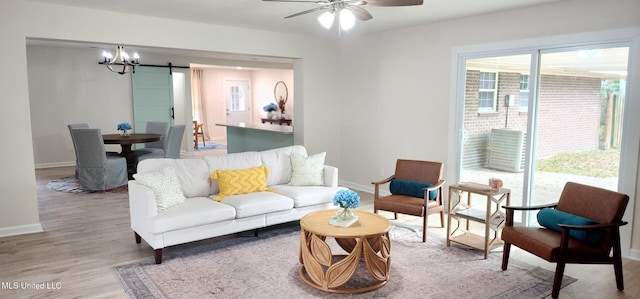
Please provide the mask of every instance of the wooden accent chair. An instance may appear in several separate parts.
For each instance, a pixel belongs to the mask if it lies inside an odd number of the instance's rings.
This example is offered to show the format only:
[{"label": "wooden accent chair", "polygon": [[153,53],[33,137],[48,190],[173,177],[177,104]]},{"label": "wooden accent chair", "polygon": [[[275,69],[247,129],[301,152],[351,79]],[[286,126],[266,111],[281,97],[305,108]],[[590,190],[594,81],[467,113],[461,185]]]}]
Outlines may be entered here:
[{"label": "wooden accent chair", "polygon": [[[435,213],[440,213],[440,225],[444,228],[444,210],[442,188],[446,181],[442,179],[443,169],[443,163],[438,162],[411,160],[397,159],[395,173],[391,176],[381,181],[371,182],[375,185],[374,200],[374,213],[378,213],[379,210],[393,212],[396,220],[398,213],[416,216],[423,218],[423,242],[426,242],[427,220],[429,215]],[[389,183],[391,188],[394,180],[423,183],[431,185],[427,187],[419,187],[422,190],[413,195],[402,194],[405,192],[394,192],[392,189],[392,194],[387,196],[380,196],[379,189],[381,185]],[[422,197],[415,197],[420,195],[421,193]]]},{"label": "wooden accent chair", "polygon": [[[613,264],[618,290],[624,290],[619,227],[627,224],[622,218],[629,199],[627,195],[608,190],[576,183],[567,182],[557,203],[532,207],[506,207],[506,225],[502,231],[502,239],[504,243],[502,270],[507,270],[510,250],[512,244],[547,261],[557,263],[552,292],[552,298],[558,298],[566,263],[591,264]],[[514,211],[539,210],[545,208],[554,208],[558,211],[564,212],[591,220],[598,224],[584,225],[575,225],[557,224],[561,232],[546,228],[517,226],[513,225]],[[594,232],[601,235],[601,239],[588,242],[578,240],[574,235],[570,236],[570,231],[579,232]]]},{"label": "wooden accent chair", "polygon": [[196,122],[194,119],[193,123],[193,127],[194,145],[194,149],[198,149],[198,141],[199,137],[197,136],[200,136],[203,142],[203,145],[206,146],[204,134],[204,124],[199,124],[197,120]]}]

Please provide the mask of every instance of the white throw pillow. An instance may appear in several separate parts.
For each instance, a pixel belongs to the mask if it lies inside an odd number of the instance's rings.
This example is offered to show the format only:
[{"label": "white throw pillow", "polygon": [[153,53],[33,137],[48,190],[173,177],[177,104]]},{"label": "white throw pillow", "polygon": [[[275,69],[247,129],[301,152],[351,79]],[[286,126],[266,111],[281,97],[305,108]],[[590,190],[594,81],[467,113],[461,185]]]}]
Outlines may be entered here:
[{"label": "white throw pillow", "polygon": [[160,171],[156,172],[138,173],[133,175],[134,179],[141,184],[146,186],[153,190],[156,196],[156,205],[159,210],[163,210],[185,202],[185,197],[182,192],[181,186],[175,171],[173,167],[169,166],[165,166]]},{"label": "white throw pillow", "polygon": [[312,155],[307,157],[294,153],[290,155],[292,170],[291,181],[290,179],[289,185],[295,186],[324,185],[324,172],[323,174],[326,151],[318,154]]}]

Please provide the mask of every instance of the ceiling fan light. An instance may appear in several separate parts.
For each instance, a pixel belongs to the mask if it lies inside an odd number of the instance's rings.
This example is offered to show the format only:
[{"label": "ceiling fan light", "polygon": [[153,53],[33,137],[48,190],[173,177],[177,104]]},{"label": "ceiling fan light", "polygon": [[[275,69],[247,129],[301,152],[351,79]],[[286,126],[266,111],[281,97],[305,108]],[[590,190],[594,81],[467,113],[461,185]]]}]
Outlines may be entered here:
[{"label": "ceiling fan light", "polygon": [[342,9],[340,12],[339,18],[340,24],[341,29],[345,31],[349,30],[353,28],[355,24],[355,17],[351,11],[347,9]]},{"label": "ceiling fan light", "polygon": [[326,11],[318,17],[318,21],[324,28],[329,29],[330,29],[333,23],[335,16],[333,12],[327,11]]}]

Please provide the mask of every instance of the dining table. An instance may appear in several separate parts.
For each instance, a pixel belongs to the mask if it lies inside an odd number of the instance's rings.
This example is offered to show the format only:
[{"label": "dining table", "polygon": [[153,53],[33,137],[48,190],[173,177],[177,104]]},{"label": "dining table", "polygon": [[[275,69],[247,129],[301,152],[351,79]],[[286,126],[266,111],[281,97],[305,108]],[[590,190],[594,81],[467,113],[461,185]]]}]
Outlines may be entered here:
[{"label": "dining table", "polygon": [[120,144],[121,148],[119,155],[126,158],[127,164],[128,176],[130,180],[133,179],[133,176],[136,172],[137,160],[135,154],[132,149],[133,144],[136,144],[152,142],[161,141],[164,135],[159,134],[137,133],[132,133],[127,135],[119,134],[102,134],[104,144]]}]

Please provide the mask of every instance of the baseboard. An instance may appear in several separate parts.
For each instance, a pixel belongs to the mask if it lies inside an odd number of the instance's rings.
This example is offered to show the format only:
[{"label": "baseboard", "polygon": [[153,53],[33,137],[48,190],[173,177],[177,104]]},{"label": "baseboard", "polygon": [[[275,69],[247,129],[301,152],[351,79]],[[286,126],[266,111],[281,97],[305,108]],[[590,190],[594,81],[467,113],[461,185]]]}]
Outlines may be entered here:
[{"label": "baseboard", "polygon": [[46,163],[39,163],[34,165],[35,169],[39,169],[54,168],[58,167],[75,166],[75,161],[66,161],[68,162],[64,162]]},{"label": "baseboard", "polygon": [[[351,182],[347,181],[339,181],[339,185],[351,189],[355,190],[369,193],[373,194],[375,190],[373,185],[364,185]],[[389,192],[385,190],[380,190],[380,195],[385,196],[390,195],[390,192]]]},{"label": "baseboard", "polygon": [[632,248],[633,249],[630,249],[629,257],[627,258],[640,261],[640,249],[636,249]]},{"label": "baseboard", "polygon": [[0,228],[0,237],[4,237],[18,235],[44,232],[44,230],[40,223],[36,223],[34,224],[33,224],[17,226],[10,227]]}]

